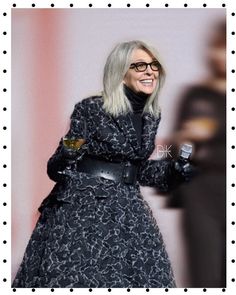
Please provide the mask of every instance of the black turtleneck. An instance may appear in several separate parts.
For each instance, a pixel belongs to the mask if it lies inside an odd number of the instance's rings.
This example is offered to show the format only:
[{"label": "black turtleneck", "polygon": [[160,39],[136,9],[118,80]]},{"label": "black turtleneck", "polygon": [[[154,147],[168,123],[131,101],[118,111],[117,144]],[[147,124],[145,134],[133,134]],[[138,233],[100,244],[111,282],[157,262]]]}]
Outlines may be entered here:
[{"label": "black turtleneck", "polygon": [[129,100],[132,106],[133,110],[134,113],[138,113],[141,114],[145,105],[148,95],[143,93],[136,93],[127,86],[124,83],[124,91],[126,96]]},{"label": "black turtleneck", "polygon": [[139,93],[136,93],[124,84],[124,91],[126,96],[130,102],[132,106],[133,112],[131,115],[131,118],[133,122],[134,127],[136,131],[138,140],[140,145],[141,145],[142,124],[142,112],[146,102],[148,95]]}]

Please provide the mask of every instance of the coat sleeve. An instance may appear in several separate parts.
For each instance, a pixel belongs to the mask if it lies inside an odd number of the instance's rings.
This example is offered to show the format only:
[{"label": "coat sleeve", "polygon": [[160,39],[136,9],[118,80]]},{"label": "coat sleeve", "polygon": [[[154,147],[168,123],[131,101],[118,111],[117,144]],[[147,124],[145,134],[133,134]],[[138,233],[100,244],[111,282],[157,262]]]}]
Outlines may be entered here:
[{"label": "coat sleeve", "polygon": [[148,160],[142,161],[139,169],[138,178],[140,185],[144,186],[148,186],[157,187],[158,191],[166,193],[172,190],[176,187],[187,180],[186,176],[182,174],[175,169],[175,161],[172,159],[162,159],[160,160]]},{"label": "coat sleeve", "polygon": [[[62,137],[55,152],[48,161],[47,166],[47,173],[50,179],[56,182],[65,179],[66,175],[70,174],[77,160],[82,157],[85,152],[86,148],[86,143],[82,145],[80,149],[75,150],[64,146]],[[66,137],[71,139],[75,139],[82,138],[86,139],[86,134],[87,130],[86,125],[86,106],[83,101],[81,101],[75,105],[73,112],[71,116],[70,126],[69,130],[65,136]]]}]

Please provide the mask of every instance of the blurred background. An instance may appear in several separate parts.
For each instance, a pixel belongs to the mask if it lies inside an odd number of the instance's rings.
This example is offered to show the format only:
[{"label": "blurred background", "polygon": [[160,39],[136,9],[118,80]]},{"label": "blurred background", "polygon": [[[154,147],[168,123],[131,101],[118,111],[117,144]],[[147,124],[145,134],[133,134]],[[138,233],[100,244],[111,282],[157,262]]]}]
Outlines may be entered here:
[{"label": "blurred background", "polygon": [[192,182],[181,187],[168,195],[162,195],[154,188],[142,187],[143,196],[149,203],[161,229],[172,264],[178,287],[225,287],[225,223],[225,28],[225,9],[72,9],[18,9],[12,11],[12,280],[15,275],[20,263],[29,238],[39,215],[37,209],[41,202],[49,193],[54,185],[46,173],[47,161],[54,152],[60,139],[66,132],[69,126],[69,118],[75,103],[102,90],[102,81],[103,69],[107,56],[116,44],[128,40],[139,39],[152,44],[158,51],[167,73],[167,79],[160,96],[160,103],[162,110],[162,120],[156,138],[156,149],[151,157],[156,159],[165,156],[157,150],[161,147],[170,147],[171,156],[177,154],[182,143],[189,142],[194,146],[193,162],[198,166],[198,174]]}]

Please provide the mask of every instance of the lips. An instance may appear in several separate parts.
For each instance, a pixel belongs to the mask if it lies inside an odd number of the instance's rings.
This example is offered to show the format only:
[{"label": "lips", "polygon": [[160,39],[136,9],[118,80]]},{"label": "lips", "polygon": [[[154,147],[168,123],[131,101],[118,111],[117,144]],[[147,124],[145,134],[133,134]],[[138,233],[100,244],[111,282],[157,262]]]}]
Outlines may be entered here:
[{"label": "lips", "polygon": [[152,86],[153,80],[154,79],[145,79],[138,81],[143,84],[141,85],[148,86]]}]

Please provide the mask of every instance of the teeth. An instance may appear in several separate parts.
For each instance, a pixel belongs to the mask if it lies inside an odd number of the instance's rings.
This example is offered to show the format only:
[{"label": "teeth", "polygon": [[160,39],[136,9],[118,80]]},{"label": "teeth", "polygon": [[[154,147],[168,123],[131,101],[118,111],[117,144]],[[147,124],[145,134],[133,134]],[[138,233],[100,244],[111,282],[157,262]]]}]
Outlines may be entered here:
[{"label": "teeth", "polygon": [[151,79],[147,79],[145,80],[141,80],[141,82],[148,83],[152,83],[152,80]]}]

